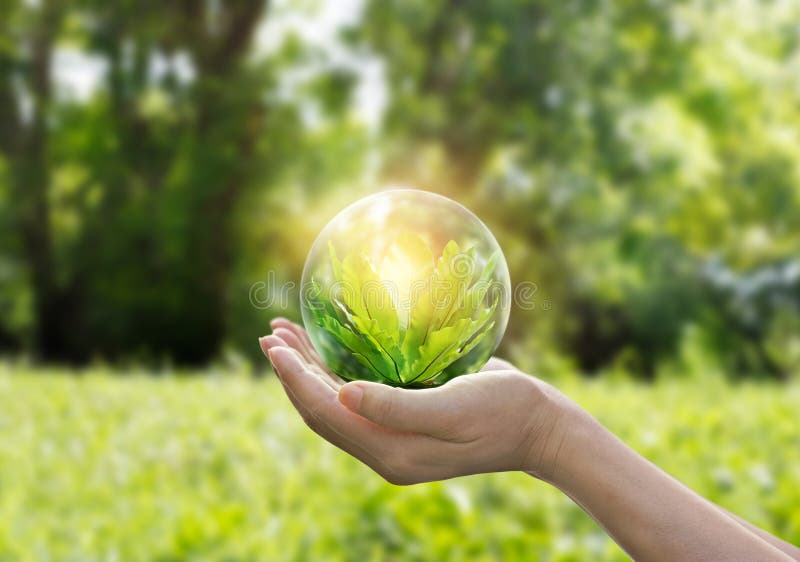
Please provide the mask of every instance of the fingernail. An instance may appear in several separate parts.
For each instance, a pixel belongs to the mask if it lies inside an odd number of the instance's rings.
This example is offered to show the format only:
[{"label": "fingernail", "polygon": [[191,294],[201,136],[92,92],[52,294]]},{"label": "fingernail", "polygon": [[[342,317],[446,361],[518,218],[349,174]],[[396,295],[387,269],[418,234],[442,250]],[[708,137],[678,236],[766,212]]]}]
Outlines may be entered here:
[{"label": "fingernail", "polygon": [[352,411],[358,412],[363,396],[363,390],[361,386],[353,383],[350,383],[343,386],[340,390],[338,396],[340,402]]}]

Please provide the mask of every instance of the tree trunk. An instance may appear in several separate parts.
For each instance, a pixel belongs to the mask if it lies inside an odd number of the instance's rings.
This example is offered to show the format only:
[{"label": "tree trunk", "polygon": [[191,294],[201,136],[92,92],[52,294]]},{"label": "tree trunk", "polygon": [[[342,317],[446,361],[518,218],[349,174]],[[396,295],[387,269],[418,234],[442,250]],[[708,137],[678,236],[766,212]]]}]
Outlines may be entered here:
[{"label": "tree trunk", "polygon": [[28,48],[29,56],[23,81],[32,99],[32,113],[29,124],[24,123],[17,112],[12,126],[16,129],[11,153],[13,165],[12,180],[16,222],[28,267],[34,295],[34,351],[44,359],[63,357],[68,351],[69,319],[65,313],[69,292],[58,286],[54,269],[53,245],[48,197],[50,182],[48,155],[48,119],[51,102],[51,88],[50,69],[53,46],[62,18],[62,9],[58,2],[47,2],[41,7],[40,18],[33,28]]}]

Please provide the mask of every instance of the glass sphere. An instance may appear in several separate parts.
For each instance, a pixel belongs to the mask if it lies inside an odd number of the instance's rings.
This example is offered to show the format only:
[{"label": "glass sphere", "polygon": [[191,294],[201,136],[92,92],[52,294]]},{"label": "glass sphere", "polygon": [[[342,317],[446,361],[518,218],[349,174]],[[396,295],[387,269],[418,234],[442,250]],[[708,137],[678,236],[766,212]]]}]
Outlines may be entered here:
[{"label": "glass sphere", "polygon": [[454,377],[479,370],[498,347],[508,321],[511,289],[507,264],[500,247],[489,229],[469,210],[445,197],[420,190],[389,190],[364,198],[346,208],[328,223],[314,243],[306,260],[301,283],[301,306],[303,321],[313,345],[330,368],[346,380],[369,380],[402,387],[419,388],[441,385]]}]

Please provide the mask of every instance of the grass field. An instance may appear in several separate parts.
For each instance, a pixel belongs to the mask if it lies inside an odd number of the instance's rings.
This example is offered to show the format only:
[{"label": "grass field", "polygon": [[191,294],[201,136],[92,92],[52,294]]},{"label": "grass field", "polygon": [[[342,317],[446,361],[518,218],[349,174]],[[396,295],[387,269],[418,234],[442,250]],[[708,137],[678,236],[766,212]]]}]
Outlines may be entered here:
[{"label": "grass field", "polygon": [[[0,561],[141,561],[216,560],[222,561],[433,560],[623,560],[627,559],[587,516],[557,492],[523,474],[494,474],[403,488],[389,485],[351,458],[318,439],[294,413],[273,377],[256,380],[221,372],[205,372],[195,377],[152,377],[137,371],[111,373],[99,368],[68,377],[58,370],[34,370],[0,363]],[[575,379],[561,387],[639,451],[716,502],[793,542],[800,541],[800,386],[753,384],[733,386],[717,381],[660,383],[652,387],[630,382],[582,382]]]}]

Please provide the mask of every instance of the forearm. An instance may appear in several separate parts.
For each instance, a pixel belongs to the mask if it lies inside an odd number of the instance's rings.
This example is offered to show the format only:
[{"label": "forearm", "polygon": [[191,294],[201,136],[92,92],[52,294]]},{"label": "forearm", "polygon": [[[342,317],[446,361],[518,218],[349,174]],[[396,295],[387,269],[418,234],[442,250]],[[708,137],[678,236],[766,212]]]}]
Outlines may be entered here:
[{"label": "forearm", "polygon": [[715,506],[721,511],[767,542],[788,555],[796,561],[800,561],[800,548],[780,539],[725,509],[719,506]]},{"label": "forearm", "polygon": [[719,508],[695,493],[636,453],[588,415],[578,415],[559,447],[552,474],[547,479],[575,501],[603,526],[612,538],[636,560],[701,560],[750,561],[793,560],[788,555],[746,528]]}]

